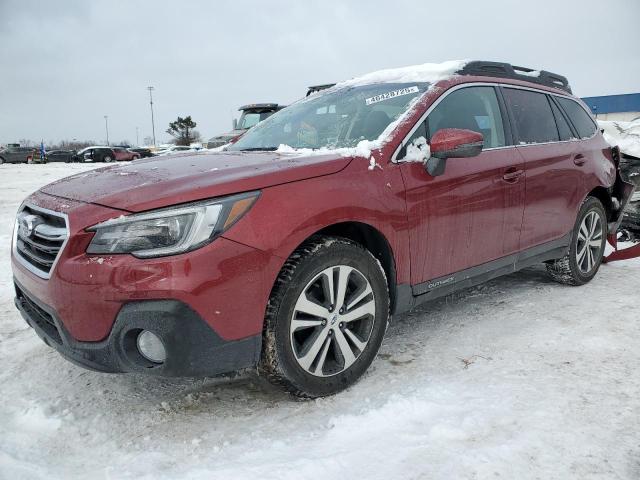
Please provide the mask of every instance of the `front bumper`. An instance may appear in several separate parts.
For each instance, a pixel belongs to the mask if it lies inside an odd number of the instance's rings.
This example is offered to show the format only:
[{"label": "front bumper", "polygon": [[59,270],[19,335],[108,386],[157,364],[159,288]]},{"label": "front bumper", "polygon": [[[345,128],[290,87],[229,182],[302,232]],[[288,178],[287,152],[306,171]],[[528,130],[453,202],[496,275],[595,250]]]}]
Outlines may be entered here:
[{"label": "front bumper", "polygon": [[[25,320],[45,343],[74,363],[92,370],[112,373],[133,372],[166,376],[212,376],[254,366],[259,359],[261,344],[261,334],[234,341],[225,341],[196,313],[182,302],[174,300],[156,300],[131,302],[124,305],[118,314],[108,337],[101,342],[81,342],[74,339],[65,328],[54,310],[40,301],[16,283],[16,293],[15,304]],[[136,344],[137,335],[143,330],[151,331],[160,338],[167,352],[167,360],[161,364],[150,362],[139,353]]]},{"label": "front bumper", "polygon": [[[265,310],[271,289],[283,261],[272,254],[222,237],[199,249],[175,256],[139,260],[131,255],[100,256],[85,254],[92,235],[84,227],[118,216],[122,211],[52,196],[37,191],[27,203],[67,215],[69,237],[47,279],[36,275],[12,251],[12,269],[17,290],[16,305],[27,321],[44,341],[71,360],[88,368],[111,372],[135,371],[175,376],[209,376],[254,365],[259,355]],[[172,358],[160,367],[143,362],[130,349],[131,331],[149,329],[160,336]]]}]

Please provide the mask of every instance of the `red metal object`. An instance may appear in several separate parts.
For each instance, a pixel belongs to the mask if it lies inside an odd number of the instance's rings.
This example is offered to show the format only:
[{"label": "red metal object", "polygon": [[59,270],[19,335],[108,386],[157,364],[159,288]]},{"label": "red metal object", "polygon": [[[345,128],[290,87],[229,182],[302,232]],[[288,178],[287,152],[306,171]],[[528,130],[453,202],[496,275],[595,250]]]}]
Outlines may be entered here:
[{"label": "red metal object", "polygon": [[627,260],[640,257],[640,242],[628,248],[622,250],[618,250],[617,236],[613,234],[609,235],[607,239],[610,245],[616,250],[603,258],[603,263],[609,263],[614,261]]},{"label": "red metal object", "polygon": [[483,141],[483,136],[481,133],[469,130],[450,128],[445,128],[436,132],[431,139],[430,150],[432,155],[457,149],[468,145],[481,144]]}]

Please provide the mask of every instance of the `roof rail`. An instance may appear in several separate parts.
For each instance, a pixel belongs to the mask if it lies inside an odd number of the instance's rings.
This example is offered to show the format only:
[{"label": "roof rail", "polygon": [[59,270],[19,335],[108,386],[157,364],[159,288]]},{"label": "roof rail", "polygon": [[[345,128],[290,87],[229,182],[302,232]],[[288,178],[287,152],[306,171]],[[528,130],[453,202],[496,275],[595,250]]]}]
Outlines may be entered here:
[{"label": "roof rail", "polygon": [[568,93],[572,93],[567,78],[561,75],[543,70],[539,71],[530,68],[515,66],[508,63],[484,61],[471,61],[456,73],[463,75],[488,76],[521,80],[560,89]]}]

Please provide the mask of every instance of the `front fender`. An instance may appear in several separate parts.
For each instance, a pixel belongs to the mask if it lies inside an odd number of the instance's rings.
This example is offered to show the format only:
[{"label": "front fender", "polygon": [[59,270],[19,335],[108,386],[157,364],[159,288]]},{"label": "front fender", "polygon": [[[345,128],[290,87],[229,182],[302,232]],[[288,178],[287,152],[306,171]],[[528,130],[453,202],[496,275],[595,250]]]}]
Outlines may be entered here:
[{"label": "front fender", "polygon": [[338,173],[266,188],[250,211],[223,235],[227,238],[280,257],[283,263],[299,245],[318,231],[335,224],[346,222],[358,222],[368,225],[377,230],[385,237],[394,254],[398,283],[408,283],[410,278],[406,205],[402,178],[396,164],[387,164],[384,169],[368,170],[369,162],[362,158],[356,158],[348,167]]}]

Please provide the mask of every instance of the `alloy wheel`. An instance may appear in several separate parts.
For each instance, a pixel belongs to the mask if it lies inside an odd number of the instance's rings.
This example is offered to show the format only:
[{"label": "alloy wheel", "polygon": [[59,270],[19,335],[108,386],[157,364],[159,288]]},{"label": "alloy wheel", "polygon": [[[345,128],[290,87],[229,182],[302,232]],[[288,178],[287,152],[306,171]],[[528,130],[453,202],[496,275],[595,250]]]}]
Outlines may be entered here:
[{"label": "alloy wheel", "polygon": [[305,286],[297,300],[290,323],[290,341],[297,362],[305,371],[315,376],[326,377],[338,374],[349,368],[363,352],[369,340],[374,324],[376,309],[373,291],[367,278],[357,269],[346,265],[340,265],[327,268],[318,274]]},{"label": "alloy wheel", "polygon": [[596,211],[590,211],[584,218],[579,229],[578,234],[576,250],[576,259],[578,268],[582,274],[589,274],[599,263],[599,258],[602,250],[603,228],[602,220]]}]

